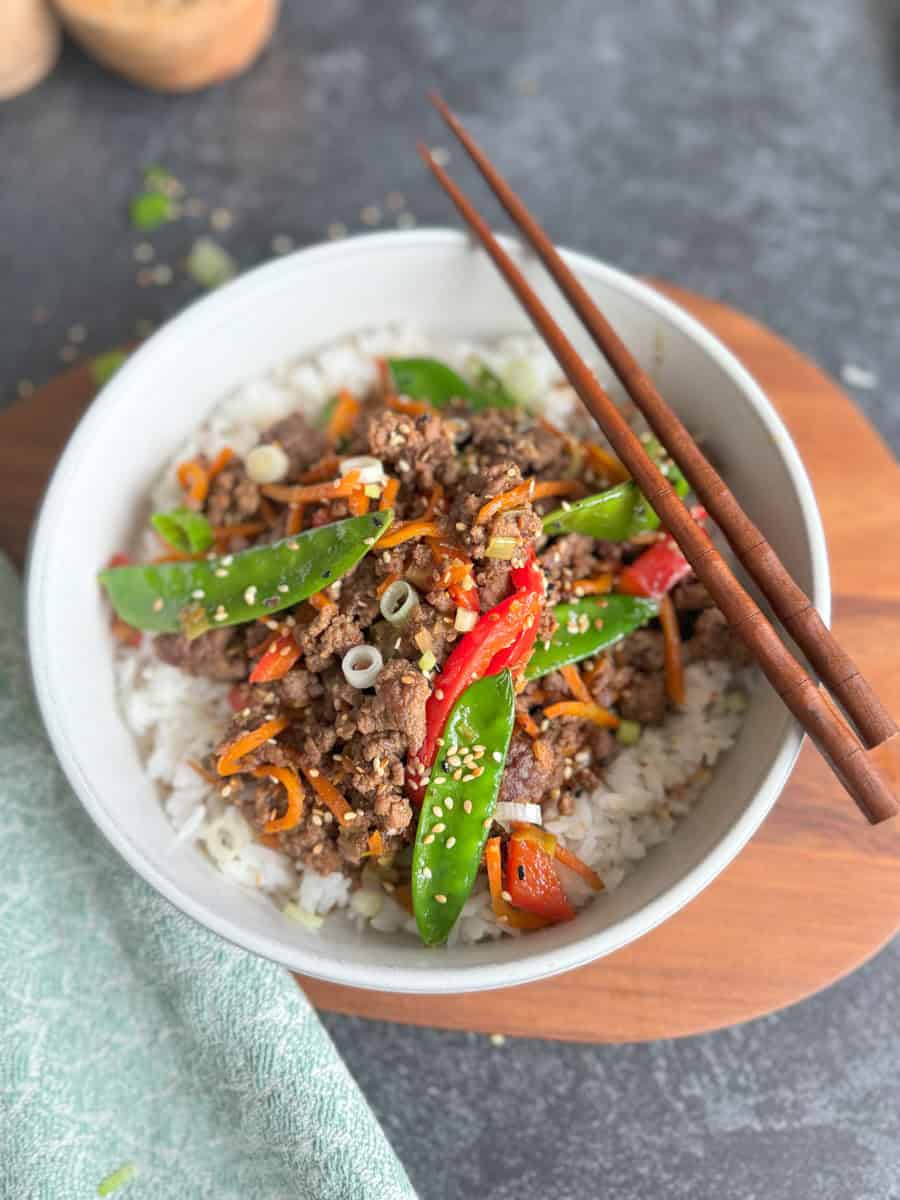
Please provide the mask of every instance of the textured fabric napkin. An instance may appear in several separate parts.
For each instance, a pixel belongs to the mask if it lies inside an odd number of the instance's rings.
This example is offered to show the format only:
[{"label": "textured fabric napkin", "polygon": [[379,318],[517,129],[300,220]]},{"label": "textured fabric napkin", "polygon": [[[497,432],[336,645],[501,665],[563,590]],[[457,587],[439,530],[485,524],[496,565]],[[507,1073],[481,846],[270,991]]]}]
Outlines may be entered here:
[{"label": "textured fabric napkin", "polygon": [[256,1200],[401,1200],[415,1195],[374,1116],[303,994],[285,971],[230,946],[177,912],[130,871],[95,830],[56,765],[33,702],[26,665],[19,579],[0,555],[0,1196],[5,1200],[76,1200],[110,1193],[123,1200]]}]

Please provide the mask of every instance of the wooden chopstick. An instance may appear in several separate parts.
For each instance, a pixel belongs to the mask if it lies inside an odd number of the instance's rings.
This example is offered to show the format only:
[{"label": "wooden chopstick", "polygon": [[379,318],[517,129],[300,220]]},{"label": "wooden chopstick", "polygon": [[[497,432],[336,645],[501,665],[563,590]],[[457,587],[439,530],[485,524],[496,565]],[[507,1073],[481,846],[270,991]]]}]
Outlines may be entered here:
[{"label": "wooden chopstick", "polygon": [[525,205],[439,95],[432,93],[430,98],[447,125],[458,138],[502,205],[532,246],[589,332],[652,429],[689,481],[693,489],[724,534],[740,562],[763,592],[781,623],[807,657],[816,672],[855,723],[866,746],[874,747],[898,733],[898,726],[845,650],[840,646],[809,599],[793,578],[684,426],[573,273]]},{"label": "wooden chopstick", "polygon": [[418,151],[508,283],[561,366],[566,377],[602,429],[649,503],[654,507],[727,620],[748,645],[766,677],[816,745],[856,804],[872,824],[894,817],[900,809],[890,783],[868,752],[831,702],[790,653],[757,605],[732,575],[729,568],[673,490],[618,409],[590,371],[482,217],[422,143]]}]

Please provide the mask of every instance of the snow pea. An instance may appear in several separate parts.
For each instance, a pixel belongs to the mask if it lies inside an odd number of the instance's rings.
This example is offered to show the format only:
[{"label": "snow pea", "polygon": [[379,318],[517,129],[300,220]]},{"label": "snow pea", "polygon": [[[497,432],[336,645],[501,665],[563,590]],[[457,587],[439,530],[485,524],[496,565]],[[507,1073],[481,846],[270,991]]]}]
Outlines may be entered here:
[{"label": "snow pea", "polygon": [[[643,532],[656,530],[660,524],[658,516],[648,503],[633,481],[628,480],[597,494],[590,496],[547,514],[543,519],[544,532],[552,536],[565,533],[581,533],[601,540],[624,541]],[[689,490],[689,485],[678,467],[666,454],[658,440],[647,435],[643,440],[648,453],[656,462],[679,496],[684,499]]]},{"label": "snow pea", "polygon": [[98,577],[119,617],[138,629],[153,632],[182,632],[192,638],[215,627],[234,625],[267,616],[294,605],[326,587],[350,570],[372,547],[392,523],[393,509],[323,525],[272,544],[253,547],[230,555],[208,557],[203,560],[110,567],[100,572]]},{"label": "snow pea", "polygon": [[604,597],[586,597],[576,602],[555,605],[553,612],[559,626],[548,644],[538,642],[524,674],[528,680],[534,680],[571,663],[580,661],[607,649],[638,628],[646,624],[658,614],[659,604],[656,600],[614,593]]},{"label": "snow pea", "polygon": [[210,523],[204,515],[183,507],[164,512],[155,513],[151,516],[150,522],[154,529],[171,545],[177,550],[187,553],[203,553],[213,545],[214,535]]},{"label": "snow pea", "polygon": [[420,812],[412,868],[412,894],[413,910],[422,941],[428,946],[444,943],[474,885],[494,811],[514,723],[515,699],[511,673],[506,669],[501,674],[486,677],[469,686],[456,703],[448,719]]},{"label": "snow pea", "polygon": [[498,376],[483,363],[478,362],[475,368],[473,382],[469,382],[448,366],[438,360],[427,358],[390,358],[388,362],[394,385],[398,393],[416,400],[426,400],[438,409],[444,408],[455,398],[462,399],[471,410],[478,410],[490,407],[515,407],[516,403],[507,391]]}]

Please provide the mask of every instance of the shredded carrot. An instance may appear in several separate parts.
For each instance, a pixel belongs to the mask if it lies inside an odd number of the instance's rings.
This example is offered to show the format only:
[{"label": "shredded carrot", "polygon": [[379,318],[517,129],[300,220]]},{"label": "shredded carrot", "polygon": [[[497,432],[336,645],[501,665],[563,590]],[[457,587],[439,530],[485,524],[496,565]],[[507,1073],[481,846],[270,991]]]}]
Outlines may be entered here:
[{"label": "shredded carrot", "polygon": [[397,884],[391,894],[393,899],[411,915],[413,911],[411,889],[409,884]]},{"label": "shredded carrot", "polygon": [[289,720],[285,717],[278,717],[267,721],[255,729],[241,734],[227,747],[218,760],[217,771],[220,776],[227,776],[235,774],[241,770],[240,759],[275,736],[287,727]]},{"label": "shredded carrot", "polygon": [[379,505],[379,510],[383,511],[392,507],[396,499],[399,488],[399,481],[395,478],[390,478],[385,483]]},{"label": "shredded carrot", "polygon": [[659,617],[664,639],[664,664],[666,693],[672,704],[679,706],[685,704],[685,681],[681,641],[677,614],[671,595],[665,595],[660,602]]},{"label": "shredded carrot", "polygon": [[285,528],[285,536],[292,536],[300,532],[303,528],[305,505],[301,504],[291,504],[289,508]]},{"label": "shredded carrot", "polygon": [[584,681],[577,667],[573,663],[559,669],[574,698],[586,704],[593,704],[593,698]]},{"label": "shredded carrot", "polygon": [[234,457],[234,451],[227,446],[222,448],[209,465],[208,473],[210,483]]},{"label": "shredded carrot", "polygon": [[219,777],[206,769],[196,760],[190,758],[187,762],[188,766],[199,776],[212,786],[218,787],[221,781]]},{"label": "shredded carrot", "polygon": [[256,836],[259,843],[270,849],[277,850],[281,850],[281,844],[277,836],[273,834],[260,833]]},{"label": "shredded carrot", "polygon": [[433,406],[426,402],[408,400],[392,395],[385,398],[385,403],[387,407],[393,410],[410,416],[417,417],[433,411]]},{"label": "shredded carrot", "polygon": [[210,477],[208,469],[198,460],[189,460],[178,465],[176,472],[179,484],[188,494],[188,499],[199,505],[205,501],[209,491]]},{"label": "shredded carrot", "polygon": [[549,747],[543,739],[537,737],[532,744],[532,750],[535,758],[540,766],[548,770],[552,769],[555,760],[552,752]]},{"label": "shredded carrot", "polygon": [[344,476],[322,483],[306,485],[265,485],[261,490],[263,495],[277,501],[292,504],[296,504],[317,501],[326,501],[349,496],[359,487],[359,470],[351,470]]},{"label": "shredded carrot", "polygon": [[420,518],[401,523],[395,526],[379,539],[378,546],[379,550],[392,548],[414,538],[425,537],[430,538],[440,536],[441,531],[436,522]]},{"label": "shredded carrot", "polygon": [[170,547],[167,552],[152,559],[151,561],[154,565],[178,562],[195,562],[204,560],[207,557],[205,552],[191,553],[184,552]]},{"label": "shredded carrot", "polygon": [[501,841],[500,837],[494,837],[487,840],[484,855],[487,872],[493,912],[498,921],[515,928],[536,930],[545,927],[549,922],[540,916],[514,908],[502,896],[503,891]]},{"label": "shredded carrot", "polygon": [[390,573],[376,586],[376,595],[380,597],[394,582],[398,582],[401,578],[399,574],[394,573]]},{"label": "shredded carrot", "polygon": [[540,731],[536,723],[527,711],[517,707],[515,713],[515,722],[531,739],[538,739]]},{"label": "shredded carrot", "polygon": [[360,410],[360,403],[348,390],[344,389],[339,392],[337,402],[326,427],[325,434],[329,441],[333,444],[348,436],[351,432]]},{"label": "shredded carrot", "polygon": [[548,706],[543,710],[545,717],[552,719],[559,717],[571,717],[590,721],[599,726],[607,728],[616,728],[619,724],[619,717],[596,703],[586,703],[579,701],[562,701]]},{"label": "shredded carrot", "polygon": [[383,357],[380,356],[375,359],[379,378],[383,393],[386,398],[393,394],[393,381],[388,361]]},{"label": "shredded carrot", "polygon": [[249,658],[256,658],[268,651],[271,647],[283,635],[280,629],[272,633],[269,637],[265,639],[258,645],[248,652]]},{"label": "shredded carrot", "polygon": [[272,528],[278,519],[278,513],[272,504],[265,496],[260,496],[260,508],[267,527]]},{"label": "shredded carrot", "polygon": [[361,516],[366,514],[369,509],[369,499],[365,492],[364,488],[360,487],[353,491],[348,498],[348,507],[349,511],[352,516]]},{"label": "shredded carrot", "polygon": [[532,477],[488,501],[480,509],[475,520],[476,525],[484,524],[499,513],[522,505],[530,501],[555,496],[579,496],[585,493],[584,485],[576,480],[537,481]]},{"label": "shredded carrot", "polygon": [[594,577],[572,581],[571,589],[576,597],[587,595],[595,595],[608,593],[612,589],[613,577],[611,573],[604,573]]},{"label": "shredded carrot", "polygon": [[544,417],[538,417],[538,424],[548,432],[556,436],[562,440],[571,448],[578,444],[578,439],[571,434],[562,430]]},{"label": "shredded carrot", "polygon": [[596,891],[603,891],[605,886],[600,876],[572,852],[563,847],[557,841],[554,857],[561,863],[577,873]]},{"label": "shredded carrot", "polygon": [[326,481],[334,476],[340,465],[340,458],[334,454],[329,454],[311,467],[300,476],[300,482],[306,484]]},{"label": "shredded carrot", "polygon": [[369,852],[372,856],[377,858],[382,856],[384,852],[384,844],[382,835],[380,831],[376,830],[369,834],[368,839],[368,848]]},{"label": "shredded carrot", "polygon": [[311,605],[318,610],[322,611],[334,605],[334,601],[322,591],[310,595],[308,600]]},{"label": "shredded carrot", "polygon": [[256,778],[268,778],[283,785],[287,794],[288,803],[286,811],[282,816],[268,820],[264,826],[264,833],[269,835],[292,830],[299,824],[303,812],[304,798],[303,789],[297,774],[292,768],[264,765],[255,769],[252,773]]},{"label": "shredded carrot", "polygon": [[301,770],[318,797],[331,812],[340,826],[351,824],[355,817],[353,809],[334,785],[321,772],[318,768],[308,767],[301,763]]},{"label": "shredded carrot", "polygon": [[430,519],[434,517],[444,498],[444,488],[437,482],[433,488],[429,497],[426,508],[422,515],[424,519]]},{"label": "shredded carrot", "polygon": [[629,478],[628,471],[617,457],[593,443],[585,442],[582,446],[590,465],[597,474],[613,483],[623,482]]}]

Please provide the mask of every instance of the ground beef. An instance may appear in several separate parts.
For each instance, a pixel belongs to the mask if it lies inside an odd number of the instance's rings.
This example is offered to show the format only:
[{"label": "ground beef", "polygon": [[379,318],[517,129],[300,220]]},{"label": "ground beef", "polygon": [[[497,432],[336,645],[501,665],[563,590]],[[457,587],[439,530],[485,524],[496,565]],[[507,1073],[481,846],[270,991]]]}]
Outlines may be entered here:
[{"label": "ground beef", "polygon": [[672,598],[676,609],[680,612],[686,612],[697,611],[713,607],[714,603],[704,584],[692,576],[676,586],[672,592]]},{"label": "ground beef", "polygon": [[301,649],[306,668],[313,673],[321,672],[335,656],[341,658],[350,648],[363,642],[364,636],[359,623],[344,613],[335,605],[331,604],[321,609],[312,610],[313,615],[299,611],[294,636]]},{"label": "ground beef", "polygon": [[662,633],[656,630],[642,629],[622,640],[613,650],[613,664],[620,670],[612,680],[619,689],[617,705],[621,717],[644,724],[660,723],[665,716],[667,701],[664,673],[664,641]]},{"label": "ground beef", "polygon": [[613,649],[614,662],[620,667],[629,667],[646,672],[662,672],[664,668],[664,639],[661,631],[649,629],[641,629],[619,642]]},{"label": "ground beef", "polygon": [[425,710],[431,689],[427,680],[413,665],[405,661],[398,660],[386,663],[375,683],[375,699],[381,728],[398,730],[404,734],[408,747],[415,750],[424,742],[426,725]]},{"label": "ground beef", "polygon": [[667,702],[664,674],[635,671],[621,691],[618,698],[618,712],[624,718],[638,722],[643,725],[660,723],[665,717]]},{"label": "ground beef", "polygon": [[299,412],[295,412],[270,427],[262,436],[261,441],[277,443],[283,448],[289,459],[289,475],[296,475],[302,473],[325,456],[330,450],[329,444],[323,433],[309,424],[305,416]]},{"label": "ground beef", "polygon": [[368,452],[382,461],[400,480],[402,484],[413,485],[428,494],[437,482],[445,486],[454,482],[458,470],[452,425],[435,413],[428,413],[416,418],[387,410],[369,418],[366,433]]},{"label": "ground beef", "polygon": [[154,650],[161,660],[190,674],[218,681],[232,681],[246,678],[249,669],[244,637],[240,630],[231,628],[212,630],[193,639],[189,639],[182,634],[159,634],[154,639]]},{"label": "ground beef", "polygon": [[217,474],[212,483],[206,502],[206,515],[213,527],[244,523],[258,515],[260,507],[260,494],[257,485],[250,480],[241,461],[230,464]]},{"label": "ground beef", "polygon": [[511,567],[509,561],[485,559],[475,573],[475,579],[482,611],[489,609],[509,595],[513,589],[510,580]]},{"label": "ground beef", "polygon": [[566,441],[536,422],[531,415],[523,411],[512,413],[508,410],[486,409],[470,416],[471,441],[474,448],[490,462],[509,461],[517,464],[522,474],[527,476],[540,474],[545,478],[559,478],[571,470],[572,460]]},{"label": "ground beef", "polygon": [[527,501],[517,505],[515,509],[502,512],[481,524],[475,524],[479,511],[487,501],[521,484],[523,480],[518,466],[511,462],[501,462],[469,473],[462,478],[459,486],[454,492],[449,514],[452,527],[462,546],[473,559],[482,559],[493,537],[513,537],[520,543],[508,565],[514,567],[523,566],[534,542],[542,533],[541,520]]},{"label": "ground beef", "polygon": [[292,708],[303,708],[323,696],[323,689],[320,677],[302,665],[291,670],[273,685],[280,703]]},{"label": "ground beef", "polygon": [[737,667],[745,667],[751,663],[752,656],[741,638],[731,629],[721,611],[715,608],[708,608],[700,614],[694,627],[693,636],[684,645],[684,654],[686,662],[693,662],[706,659],[726,659]]}]

